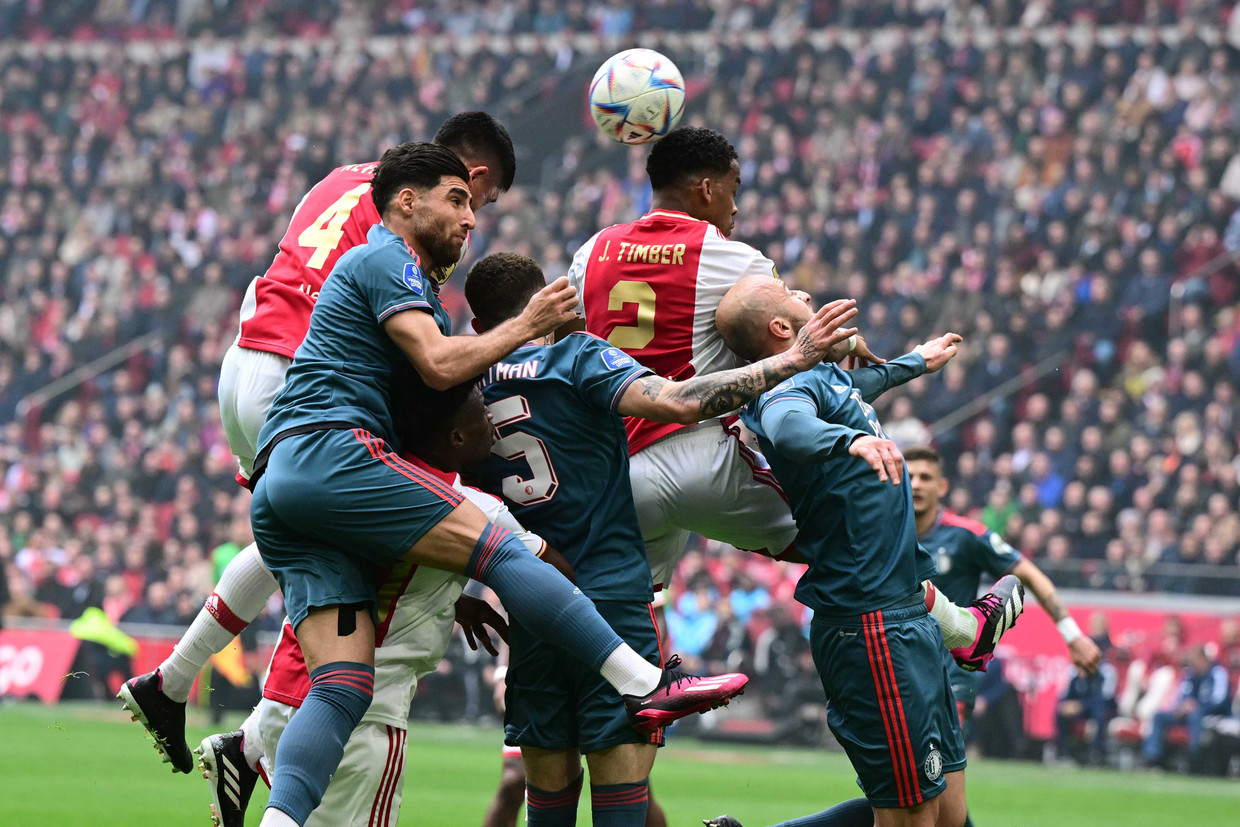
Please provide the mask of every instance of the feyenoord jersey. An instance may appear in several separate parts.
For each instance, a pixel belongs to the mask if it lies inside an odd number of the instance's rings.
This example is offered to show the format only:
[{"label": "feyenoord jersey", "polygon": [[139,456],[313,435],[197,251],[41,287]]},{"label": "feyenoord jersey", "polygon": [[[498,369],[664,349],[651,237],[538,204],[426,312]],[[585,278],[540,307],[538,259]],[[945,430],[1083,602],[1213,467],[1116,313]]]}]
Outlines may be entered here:
[{"label": "feyenoord jersey", "polygon": [[[368,230],[382,220],[372,200],[370,183],[379,162],[345,165],[332,171],[305,195],[295,210],[275,258],[265,274],[254,279],[248,287],[241,306],[238,345],[291,358],[305,336],[313,308],[324,282],[341,256],[351,248],[366,243]],[[468,251],[468,237],[461,251],[462,260]],[[440,283],[450,274],[449,270],[438,275]]]},{"label": "feyenoord jersey", "polygon": [[628,387],[650,371],[619,350],[594,336],[578,332],[550,346],[526,344],[489,369],[482,379],[482,390],[498,436],[489,458],[476,471],[480,489],[503,497],[520,520],[563,554],[576,570],[576,586],[590,599],[650,602],[654,590],[634,507],[622,418],[614,412]]},{"label": "feyenoord jersey", "polygon": [[[713,224],[676,211],[654,210],[633,223],[613,226],[599,232],[576,252],[567,277],[580,294],[577,315],[585,321],[587,331],[604,339],[663,377],[678,380],[740,366],[742,362],[726,347],[715,326],[715,313],[721,299],[739,280],[752,275],[776,276],[774,264],[752,246],[725,238]],[[631,454],[683,426],[631,418],[625,423]]]},{"label": "feyenoord jersey", "polygon": [[[452,635],[456,601],[468,578],[436,569],[402,562],[385,573],[379,584],[375,664],[376,672],[374,700],[362,720],[405,729],[418,678],[436,669]],[[280,640],[272,656],[264,686],[264,697],[299,709],[311,686],[300,646],[286,618]],[[487,519],[517,535],[533,553],[541,553],[545,546],[541,538],[524,530],[500,499],[461,483],[459,475],[438,470],[409,455],[405,458],[452,485],[483,512]]]}]

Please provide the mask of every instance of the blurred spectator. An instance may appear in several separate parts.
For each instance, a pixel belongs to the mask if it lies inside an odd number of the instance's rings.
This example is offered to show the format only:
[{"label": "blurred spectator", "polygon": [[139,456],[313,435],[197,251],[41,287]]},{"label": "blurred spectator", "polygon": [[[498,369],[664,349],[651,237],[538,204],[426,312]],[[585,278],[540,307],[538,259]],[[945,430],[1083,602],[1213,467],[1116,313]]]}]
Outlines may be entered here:
[{"label": "blurred spectator", "polygon": [[[641,149],[624,149],[597,135],[582,112],[566,107],[617,40],[657,30],[690,84],[686,122],[719,128],[738,146],[743,179],[734,237],[760,247],[788,279],[820,300],[846,295],[859,299],[865,335],[879,355],[894,356],[933,331],[963,334],[962,355],[941,374],[880,399],[878,416],[901,439],[934,437],[957,484],[949,505],[1028,547],[1055,579],[1096,588],[1237,594],[1240,544],[1240,277],[1232,257],[1240,250],[1240,112],[1230,4],[1105,3],[883,4],[669,0],[651,5],[557,0],[294,4],[269,0],[106,4],[73,2],[0,4],[0,41],[23,47],[0,55],[0,440],[0,560],[7,559],[8,613],[74,616],[95,605],[118,618],[165,583],[172,606],[200,601],[248,516],[248,495],[236,487],[215,404],[215,381],[248,281],[265,268],[300,196],[334,165],[375,159],[395,141],[424,137],[450,111],[483,107],[506,122],[522,154],[518,184],[478,223],[471,256],[506,249],[538,256],[551,276],[600,225],[633,218],[649,204]],[[118,364],[50,398],[48,384],[109,353]],[[1073,30],[1073,40],[1028,28],[1081,19],[1136,28]],[[443,290],[458,325],[467,321],[456,284]],[[764,28],[781,36],[746,40],[733,33]],[[482,34],[467,57],[457,45]],[[983,396],[1010,382],[1009,396]]]},{"label": "blurred spectator", "polygon": [[1152,727],[1143,744],[1142,758],[1150,766],[1160,765],[1164,757],[1166,732],[1172,724],[1184,724],[1188,730],[1188,755],[1191,767],[1198,761],[1203,729],[1203,719],[1208,716],[1228,714],[1232,698],[1232,689],[1226,669],[1210,658],[1204,647],[1198,646],[1189,650],[1185,673],[1181,680],[1173,709],[1156,713],[1153,718]]}]

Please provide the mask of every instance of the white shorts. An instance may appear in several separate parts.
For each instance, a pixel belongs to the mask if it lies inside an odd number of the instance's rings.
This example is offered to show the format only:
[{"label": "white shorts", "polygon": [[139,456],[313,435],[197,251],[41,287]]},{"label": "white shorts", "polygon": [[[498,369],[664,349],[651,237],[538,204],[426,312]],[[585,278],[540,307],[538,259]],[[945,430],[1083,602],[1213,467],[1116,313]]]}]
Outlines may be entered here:
[{"label": "white shorts", "polygon": [[[352,733],[346,745],[341,763],[334,774],[322,801],[312,813],[304,827],[393,827],[397,824],[402,796],[407,740],[407,729],[363,721]],[[269,778],[274,770],[277,743],[296,708],[264,698],[257,708],[259,734],[265,756],[264,766]]]},{"label": "white shorts", "polygon": [[793,544],[797,531],[789,506],[764,457],[741,442],[737,425],[725,427],[721,420],[711,420],[673,433],[630,457],[630,476],[638,517],[656,590],[668,584],[692,532],[743,549],[778,557]]},{"label": "white shorts", "polygon": [[230,448],[239,461],[241,475],[248,480],[252,474],[257,450],[258,436],[273,402],[285,383],[285,375],[292,361],[283,356],[243,347],[234,343],[227,351],[222,361],[218,392],[221,419]]}]

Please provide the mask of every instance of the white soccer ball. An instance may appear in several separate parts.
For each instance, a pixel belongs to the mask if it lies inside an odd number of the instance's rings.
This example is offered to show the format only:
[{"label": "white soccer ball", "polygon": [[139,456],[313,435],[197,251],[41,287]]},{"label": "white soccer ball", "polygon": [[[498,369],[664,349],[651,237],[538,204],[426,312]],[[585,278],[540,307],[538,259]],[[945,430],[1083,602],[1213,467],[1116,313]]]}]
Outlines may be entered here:
[{"label": "white soccer ball", "polygon": [[642,144],[662,137],[676,127],[684,108],[685,88],[683,77],[673,62],[663,55],[652,50],[637,48],[623,51],[606,60],[595,74],[589,88],[589,102],[592,116],[601,131],[610,139],[627,144]]}]

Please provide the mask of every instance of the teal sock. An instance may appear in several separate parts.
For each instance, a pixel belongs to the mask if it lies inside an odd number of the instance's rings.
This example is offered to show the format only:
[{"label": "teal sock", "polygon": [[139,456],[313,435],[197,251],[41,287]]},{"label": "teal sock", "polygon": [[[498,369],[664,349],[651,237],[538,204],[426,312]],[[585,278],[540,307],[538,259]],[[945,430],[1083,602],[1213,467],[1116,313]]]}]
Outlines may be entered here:
[{"label": "teal sock", "polygon": [[373,697],[374,667],[362,663],[334,662],[319,667],[310,674],[311,687],[301,707],[293,717],[279,739],[276,756],[276,766],[267,807],[280,810],[300,825],[305,823],[313,809],[318,806],[343,756],[344,745],[368,708]]},{"label": "teal sock", "polygon": [[591,795],[593,827],[644,827],[649,799],[648,779],[640,782],[608,785],[591,785]]},{"label": "teal sock", "polygon": [[525,627],[549,642],[563,648],[597,671],[609,655],[622,644],[622,640],[598,613],[592,602],[554,568],[533,555],[522,541],[499,526],[489,524],[475,545],[466,573],[494,590],[509,613]]},{"label": "teal sock", "polygon": [[576,823],[577,808],[583,781],[583,775],[579,775],[576,780],[563,790],[553,792],[542,790],[528,783],[526,784],[527,827],[574,827]]},{"label": "teal sock", "polygon": [[775,827],[873,827],[874,822],[873,809],[866,798],[859,798],[846,801],[818,813],[782,822]]}]

